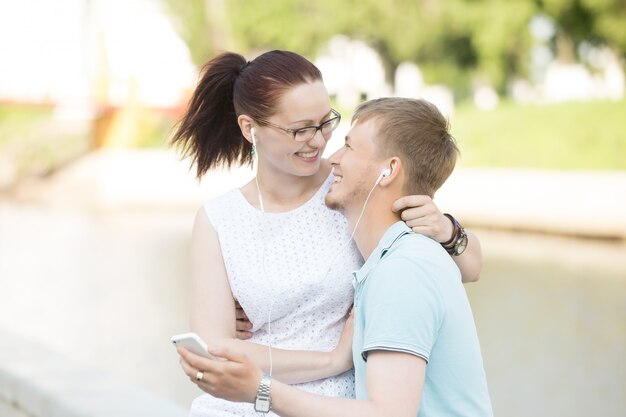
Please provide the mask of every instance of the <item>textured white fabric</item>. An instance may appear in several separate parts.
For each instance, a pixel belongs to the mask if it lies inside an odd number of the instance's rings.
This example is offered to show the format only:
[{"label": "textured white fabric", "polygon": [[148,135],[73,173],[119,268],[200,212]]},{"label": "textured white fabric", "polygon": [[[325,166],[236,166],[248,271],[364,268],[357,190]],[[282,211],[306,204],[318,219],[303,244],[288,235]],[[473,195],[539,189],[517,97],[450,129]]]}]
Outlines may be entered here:
[{"label": "textured white fabric", "polygon": [[[238,188],[205,203],[204,208],[209,220],[217,232],[232,292],[243,307],[254,326],[253,343],[268,344],[271,336],[272,346],[279,348],[329,351],[335,347],[343,328],[344,318],[354,300],[351,273],[359,268],[363,262],[354,243],[350,242],[341,250],[350,237],[345,219],[341,214],[325,207],[324,198],[333,179],[332,173],[315,195],[302,206],[285,213],[263,213],[249,204]],[[207,416],[227,417],[256,415],[251,404],[227,402],[205,394],[193,400],[190,415],[194,417]],[[327,396],[354,397],[354,374],[350,371],[341,375],[296,386],[308,391]],[[268,334],[268,315],[273,302],[271,321],[271,335]]]}]

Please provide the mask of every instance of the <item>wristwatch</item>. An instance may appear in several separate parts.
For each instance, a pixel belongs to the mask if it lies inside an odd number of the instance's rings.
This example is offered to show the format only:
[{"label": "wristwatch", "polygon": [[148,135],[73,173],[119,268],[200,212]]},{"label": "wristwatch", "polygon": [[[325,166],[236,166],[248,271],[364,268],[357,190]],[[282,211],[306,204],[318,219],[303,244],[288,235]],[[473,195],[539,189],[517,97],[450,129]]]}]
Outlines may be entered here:
[{"label": "wristwatch", "polygon": [[256,412],[268,413],[271,408],[270,394],[270,390],[271,378],[267,376],[263,376],[260,382],[254,406]]},{"label": "wristwatch", "polygon": [[443,247],[450,255],[454,256],[458,256],[462,254],[465,250],[467,246],[468,242],[468,238],[466,233],[464,229],[460,223],[451,215],[447,213],[443,214],[450,219],[453,224],[454,228],[453,234],[451,238],[447,242],[441,243]]},{"label": "wristwatch", "polygon": [[454,252],[451,254],[454,256],[458,256],[462,254],[465,250],[467,246],[468,242],[468,238],[466,233],[462,227],[460,234],[460,235],[456,242],[454,246]]}]

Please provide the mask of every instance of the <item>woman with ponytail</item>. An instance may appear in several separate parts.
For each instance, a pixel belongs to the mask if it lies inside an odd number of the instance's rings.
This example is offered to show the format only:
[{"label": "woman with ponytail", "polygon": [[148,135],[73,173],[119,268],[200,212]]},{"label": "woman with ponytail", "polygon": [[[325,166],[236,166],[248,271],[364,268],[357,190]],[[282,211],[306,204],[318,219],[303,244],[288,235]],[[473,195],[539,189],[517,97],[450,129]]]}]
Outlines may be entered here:
[{"label": "woman with ponytail", "polygon": [[[210,169],[255,163],[257,171],[254,180],[207,202],[197,212],[193,229],[191,253],[191,329],[210,345],[219,345],[245,354],[272,377],[320,395],[354,397],[351,351],[351,326],[344,326],[353,301],[352,272],[360,268],[363,261],[350,237],[351,233],[343,216],[325,206],[324,197],[333,180],[330,163],[322,158],[323,151],[341,117],[331,106],[320,71],[304,57],[288,51],[269,51],[250,61],[235,53],[223,53],[205,64],[189,106],[172,140],[184,156],[191,157],[199,179]],[[458,223],[440,212],[428,196],[408,196],[397,201],[391,209],[402,212],[402,217],[414,231],[448,244],[463,231]],[[228,402],[205,394],[193,401],[190,416],[251,416],[257,414],[249,404]],[[481,267],[480,244],[473,234],[467,231],[468,243],[466,251],[454,257],[465,282],[477,281]],[[251,325],[249,341],[237,339],[247,322],[238,320],[236,302],[241,305]],[[192,381],[205,391],[213,376],[196,370]],[[328,352],[321,356],[313,351]]]}]

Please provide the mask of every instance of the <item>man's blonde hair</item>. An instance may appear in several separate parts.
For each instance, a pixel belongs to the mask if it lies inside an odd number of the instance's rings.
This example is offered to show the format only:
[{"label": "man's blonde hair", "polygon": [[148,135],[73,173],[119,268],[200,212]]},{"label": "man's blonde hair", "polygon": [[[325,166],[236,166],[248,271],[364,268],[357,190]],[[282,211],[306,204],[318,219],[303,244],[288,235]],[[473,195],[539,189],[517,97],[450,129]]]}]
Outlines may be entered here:
[{"label": "man's blonde hair", "polygon": [[353,122],[363,122],[370,119],[374,121],[377,128],[376,144],[379,155],[384,158],[398,156],[402,161],[407,173],[404,188],[408,194],[425,194],[432,197],[453,171],[459,151],[454,139],[448,131],[449,125],[447,120],[434,105],[425,100],[393,97],[370,100],[361,104],[357,109],[353,117]]}]

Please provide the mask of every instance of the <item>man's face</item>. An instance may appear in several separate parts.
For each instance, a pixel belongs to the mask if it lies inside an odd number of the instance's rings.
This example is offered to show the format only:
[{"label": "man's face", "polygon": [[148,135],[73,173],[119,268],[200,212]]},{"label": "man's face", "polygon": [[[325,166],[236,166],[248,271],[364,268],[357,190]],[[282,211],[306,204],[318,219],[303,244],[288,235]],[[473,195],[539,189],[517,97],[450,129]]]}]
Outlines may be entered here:
[{"label": "man's face", "polygon": [[352,208],[360,210],[383,167],[377,162],[375,138],[377,133],[377,129],[374,118],[363,122],[357,120],[346,136],[344,146],[334,153],[329,159],[333,166],[335,179],[326,197],[326,203],[329,208],[338,210],[347,215],[353,212]]}]

